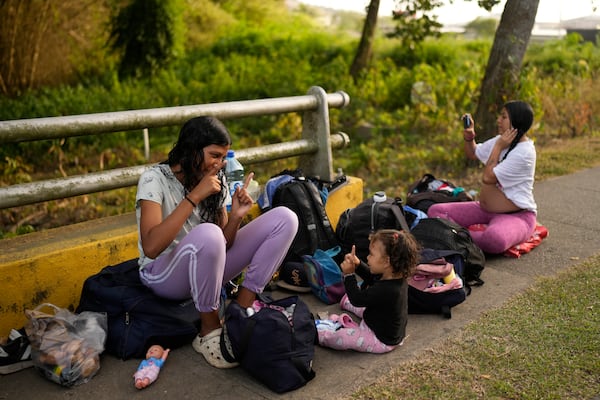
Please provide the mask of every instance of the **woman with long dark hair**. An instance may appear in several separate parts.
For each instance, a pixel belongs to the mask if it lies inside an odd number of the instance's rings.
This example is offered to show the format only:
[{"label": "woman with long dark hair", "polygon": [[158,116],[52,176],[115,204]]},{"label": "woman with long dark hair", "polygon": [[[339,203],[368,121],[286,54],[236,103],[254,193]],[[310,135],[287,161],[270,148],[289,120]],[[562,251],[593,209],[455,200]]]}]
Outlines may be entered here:
[{"label": "woman with long dark hair", "polygon": [[222,330],[218,312],[222,285],[245,271],[244,279],[235,300],[244,308],[250,307],[257,296],[270,280],[282,261],[297,232],[298,222],[296,214],[284,207],[274,208],[240,228],[242,220],[252,206],[252,199],[246,190],[253,174],[248,174],[242,187],[231,195],[231,209],[229,215],[224,205],[230,195],[223,170],[226,154],[231,145],[231,137],[225,126],[215,117],[197,117],[186,122],[181,129],[178,139],[165,162],[153,166],[144,172],[139,179],[136,201],[136,211],[139,233],[138,245],[140,253],[140,276],[143,283],[161,297],[179,300],[191,297],[200,314],[201,326],[198,336],[193,342],[193,348],[204,356],[208,363],[219,368],[230,368],[238,364],[226,362],[221,351],[220,340]]},{"label": "woman with long dark hair", "polygon": [[446,218],[470,229],[474,241],[485,253],[500,254],[513,246],[524,242],[530,238],[536,227],[537,206],[533,194],[536,160],[536,151],[533,142],[526,134],[532,125],[534,117],[533,109],[528,103],[521,101],[510,101],[505,104],[497,120],[498,135],[480,144],[475,142],[476,134],[473,121],[468,114],[462,118],[469,118],[470,125],[463,130],[464,150],[467,157],[471,159],[477,159],[485,164],[482,177],[482,185],[479,196],[479,201],[469,202],[437,203],[431,206],[428,211],[428,216]]}]

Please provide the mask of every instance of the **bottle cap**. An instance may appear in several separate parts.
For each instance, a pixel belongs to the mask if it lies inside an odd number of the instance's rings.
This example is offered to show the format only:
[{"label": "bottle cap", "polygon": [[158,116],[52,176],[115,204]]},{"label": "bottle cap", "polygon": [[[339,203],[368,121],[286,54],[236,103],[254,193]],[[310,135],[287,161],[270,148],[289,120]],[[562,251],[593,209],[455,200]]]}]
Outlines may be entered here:
[{"label": "bottle cap", "polygon": [[373,199],[375,203],[385,202],[387,199],[386,195],[384,191],[378,191],[373,195]]}]

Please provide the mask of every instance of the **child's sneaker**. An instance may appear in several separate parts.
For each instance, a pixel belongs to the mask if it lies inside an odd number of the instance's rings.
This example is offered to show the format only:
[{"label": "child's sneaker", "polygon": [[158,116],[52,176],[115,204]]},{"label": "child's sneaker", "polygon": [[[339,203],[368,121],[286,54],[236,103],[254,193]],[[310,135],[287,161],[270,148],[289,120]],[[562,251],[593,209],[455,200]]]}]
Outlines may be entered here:
[{"label": "child's sneaker", "polygon": [[4,345],[0,346],[0,374],[7,374],[19,371],[23,369],[31,367],[33,364],[31,358],[31,346],[23,328],[18,330],[12,329],[9,335],[7,343]]}]

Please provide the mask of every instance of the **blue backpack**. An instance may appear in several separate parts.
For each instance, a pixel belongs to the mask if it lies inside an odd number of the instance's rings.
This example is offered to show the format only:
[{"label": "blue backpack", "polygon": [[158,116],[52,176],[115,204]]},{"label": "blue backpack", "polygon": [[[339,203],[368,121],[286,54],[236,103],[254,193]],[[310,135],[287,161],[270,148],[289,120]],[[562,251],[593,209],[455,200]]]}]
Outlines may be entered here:
[{"label": "blue backpack", "polygon": [[317,249],[313,255],[303,255],[303,261],[304,269],[307,276],[308,283],[314,295],[327,304],[333,304],[339,302],[345,293],[342,272],[334,258],[342,251],[339,245],[330,249],[325,250]]}]

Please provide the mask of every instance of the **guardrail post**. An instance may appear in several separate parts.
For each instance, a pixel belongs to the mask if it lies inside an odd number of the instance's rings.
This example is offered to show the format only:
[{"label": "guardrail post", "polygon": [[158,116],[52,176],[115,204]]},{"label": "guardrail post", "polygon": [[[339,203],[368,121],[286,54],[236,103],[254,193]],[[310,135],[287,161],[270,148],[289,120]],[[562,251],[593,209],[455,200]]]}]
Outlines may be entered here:
[{"label": "guardrail post", "polygon": [[318,105],[316,110],[306,110],[303,117],[303,123],[302,138],[308,140],[315,141],[318,145],[318,151],[313,155],[300,157],[300,165],[305,174],[319,177],[326,180],[333,180],[333,162],[330,137],[329,110],[325,91],[320,87],[314,86],[309,89],[308,94],[313,95],[317,97]]}]

